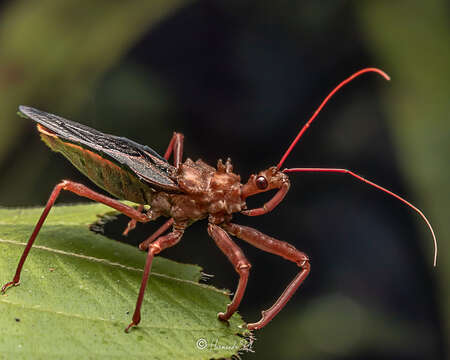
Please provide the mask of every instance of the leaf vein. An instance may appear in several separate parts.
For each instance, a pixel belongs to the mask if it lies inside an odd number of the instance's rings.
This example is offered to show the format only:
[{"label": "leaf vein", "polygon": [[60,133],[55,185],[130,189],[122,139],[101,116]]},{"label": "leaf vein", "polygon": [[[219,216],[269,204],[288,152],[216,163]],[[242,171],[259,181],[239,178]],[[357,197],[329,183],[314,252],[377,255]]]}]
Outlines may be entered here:
[{"label": "leaf vein", "polygon": [[[110,266],[119,267],[126,270],[143,273],[143,269],[141,269],[125,265],[120,263],[94,257],[75,253],[69,252],[63,250],[55,249],[40,245],[34,245],[33,248],[64,255],[71,256],[94,262],[101,263]],[[219,293],[228,295],[230,292],[226,291],[212,287],[211,285],[203,284],[190,280],[177,278],[169,275],[155,272],[151,272],[150,276],[155,276],[171,280],[189,284],[207,289]],[[5,243],[9,244],[22,246],[26,246],[26,243],[3,239],[0,239],[0,243]]]}]

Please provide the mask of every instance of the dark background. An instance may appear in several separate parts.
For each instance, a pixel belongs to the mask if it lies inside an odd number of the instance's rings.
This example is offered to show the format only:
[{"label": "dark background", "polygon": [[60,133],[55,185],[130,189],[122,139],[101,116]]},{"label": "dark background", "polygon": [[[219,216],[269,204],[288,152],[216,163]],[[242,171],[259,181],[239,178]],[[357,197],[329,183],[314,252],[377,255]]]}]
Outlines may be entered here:
[{"label": "dark background", "polygon": [[[311,275],[276,320],[256,334],[255,354],[244,354],[243,359],[444,359],[448,356],[449,303],[448,218],[449,90],[448,3],[441,1],[420,2],[314,1],[295,2],[219,1],[123,3],[97,2],[83,7],[77,2],[0,2],[0,205],[5,206],[26,206],[44,204],[53,186],[63,177],[91,184],[62,157],[49,151],[39,140],[33,125],[14,115],[18,104],[30,105],[148,145],[163,154],[174,130],[185,134],[185,156],[215,164],[218,158],[231,157],[236,170],[245,181],[251,173],[276,164],[288,145],[325,96],[339,82],[360,68],[377,65],[393,77],[389,84],[376,74],[364,74],[333,98],[284,164],[288,167],[338,167],[351,169],[411,200],[430,217],[440,241],[439,267],[432,269],[432,238],[420,217],[408,207],[381,192],[343,175],[292,174],[292,187],[284,202],[268,215],[252,218],[237,215],[234,220],[289,242],[312,257]],[[253,266],[247,291],[239,312],[248,323],[259,319],[260,311],[270,306],[299,269],[295,265],[239,242]],[[208,237],[204,221],[189,228],[180,244],[163,255],[184,262],[201,264],[205,272],[216,276],[209,283],[234,290],[238,279],[232,267]],[[137,243],[158,226],[146,223],[129,235]],[[127,220],[122,219],[122,224],[109,224],[108,233],[115,238]],[[248,200],[252,208],[262,204],[270,195]],[[65,193],[60,202],[85,201]]]}]

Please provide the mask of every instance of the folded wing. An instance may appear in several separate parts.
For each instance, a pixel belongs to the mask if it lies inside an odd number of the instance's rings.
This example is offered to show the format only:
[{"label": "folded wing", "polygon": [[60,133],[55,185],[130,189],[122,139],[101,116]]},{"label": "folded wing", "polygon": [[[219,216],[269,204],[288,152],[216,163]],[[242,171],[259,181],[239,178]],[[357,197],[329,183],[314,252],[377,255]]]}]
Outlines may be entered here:
[{"label": "folded wing", "polygon": [[172,166],[161,156],[155,151],[148,146],[142,145],[123,137],[106,134],[92,128],[34,108],[20,105],[18,114],[26,118],[32,119],[47,129],[53,132],[60,138],[68,142],[79,145],[96,153],[103,157],[107,158],[121,167],[131,170],[140,180],[147,183],[153,188],[157,190],[172,191],[176,192],[180,191],[176,181],[176,168]]}]

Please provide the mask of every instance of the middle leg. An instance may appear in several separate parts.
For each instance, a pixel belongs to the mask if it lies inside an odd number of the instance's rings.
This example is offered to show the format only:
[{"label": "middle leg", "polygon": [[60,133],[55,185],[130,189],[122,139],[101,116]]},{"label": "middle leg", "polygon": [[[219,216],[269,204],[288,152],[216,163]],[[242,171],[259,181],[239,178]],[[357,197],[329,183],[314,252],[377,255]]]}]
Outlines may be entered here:
[{"label": "middle leg", "polygon": [[211,223],[208,226],[208,233],[213,238],[217,245],[228,258],[233,265],[240,278],[237,289],[233,298],[232,302],[228,304],[226,312],[218,314],[219,319],[225,321],[229,319],[237,309],[244,295],[248,280],[249,272],[251,265],[248,261],[240,248],[233,242],[228,234],[223,229]]},{"label": "middle leg", "polygon": [[166,232],[169,227],[173,225],[174,221],[173,218],[171,218],[168,220],[159,228],[149,237],[145,240],[139,244],[139,249],[144,251],[148,249],[150,243],[151,243],[156,239]]},{"label": "middle leg", "polygon": [[136,305],[134,313],[132,319],[132,321],[125,330],[127,333],[131,327],[136,326],[140,323],[141,317],[141,312],[140,312],[144,296],[145,290],[147,285],[154,256],[158,254],[162,251],[177,244],[180,241],[184,231],[183,229],[174,229],[173,231],[166,235],[160,237],[155,241],[151,243],[148,247],[148,253],[144,270],[144,272]]}]

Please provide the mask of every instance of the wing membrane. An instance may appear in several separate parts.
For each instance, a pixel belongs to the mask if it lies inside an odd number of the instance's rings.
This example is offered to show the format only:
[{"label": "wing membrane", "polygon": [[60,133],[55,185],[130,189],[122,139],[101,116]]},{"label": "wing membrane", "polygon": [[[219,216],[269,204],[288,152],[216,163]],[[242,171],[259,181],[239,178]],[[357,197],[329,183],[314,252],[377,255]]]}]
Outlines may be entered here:
[{"label": "wing membrane", "polygon": [[103,133],[87,126],[31,107],[23,106],[19,106],[19,115],[31,119],[35,121],[56,134],[59,138],[91,150],[123,167],[127,168],[143,181],[148,183],[154,188],[169,191],[180,191],[175,178],[176,168],[172,166],[161,156],[155,151],[149,147],[135,142],[126,138]]}]

